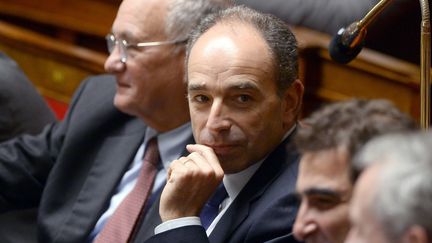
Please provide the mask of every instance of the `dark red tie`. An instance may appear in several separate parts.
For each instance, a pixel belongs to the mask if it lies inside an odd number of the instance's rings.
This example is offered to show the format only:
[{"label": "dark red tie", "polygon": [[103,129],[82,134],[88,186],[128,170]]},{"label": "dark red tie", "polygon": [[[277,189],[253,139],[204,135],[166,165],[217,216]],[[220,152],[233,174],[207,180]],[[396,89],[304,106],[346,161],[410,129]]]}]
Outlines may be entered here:
[{"label": "dark red tie", "polygon": [[99,243],[125,243],[132,239],[134,232],[134,227],[139,220],[148,198],[151,193],[153,184],[157,171],[159,160],[159,153],[157,143],[157,138],[155,137],[150,140],[147,145],[143,160],[142,168],[135,186],[131,192],[129,193],[110,218],[104,227],[96,238],[94,242]]}]

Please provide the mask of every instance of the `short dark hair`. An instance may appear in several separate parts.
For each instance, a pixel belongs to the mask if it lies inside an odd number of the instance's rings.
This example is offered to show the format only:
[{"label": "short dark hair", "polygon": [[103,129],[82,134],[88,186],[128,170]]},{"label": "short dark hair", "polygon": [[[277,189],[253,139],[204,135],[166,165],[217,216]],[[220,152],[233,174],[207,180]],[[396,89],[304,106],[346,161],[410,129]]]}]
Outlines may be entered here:
[{"label": "short dark hair", "polygon": [[[331,104],[313,113],[301,123],[295,138],[294,142],[300,153],[311,152],[335,148],[343,148],[348,152],[349,160],[351,161],[356,152],[370,139],[379,135],[417,130],[418,127],[412,118],[398,109],[393,104],[386,100],[378,100],[354,99]],[[353,171],[352,179],[355,181],[360,171]]]},{"label": "short dark hair", "polygon": [[298,78],[298,63],[297,42],[295,37],[286,23],[272,15],[268,14],[264,14],[244,6],[235,6],[211,15],[205,18],[192,33],[188,43],[186,61],[187,62],[191,50],[198,38],[212,27],[220,23],[231,23],[238,22],[247,24],[255,28],[262,36],[269,47],[269,50],[273,58],[275,75],[280,95]]}]

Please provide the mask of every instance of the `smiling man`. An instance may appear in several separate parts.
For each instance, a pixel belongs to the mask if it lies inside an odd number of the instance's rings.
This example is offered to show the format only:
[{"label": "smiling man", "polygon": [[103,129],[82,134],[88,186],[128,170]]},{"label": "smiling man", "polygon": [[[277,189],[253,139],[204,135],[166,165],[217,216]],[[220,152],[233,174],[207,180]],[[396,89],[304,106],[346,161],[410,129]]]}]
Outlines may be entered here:
[{"label": "smiling man", "polygon": [[[161,196],[160,212],[163,222],[156,230],[157,235],[149,240],[151,242],[263,242],[275,240],[280,237],[291,233],[297,206],[292,196],[297,175],[298,155],[289,145],[295,129],[304,88],[297,77],[297,50],[295,37],[283,22],[271,16],[261,14],[245,7],[235,7],[206,19],[193,34],[188,47],[187,73],[188,77],[188,98],[194,137],[197,143],[186,148],[192,153],[173,162],[169,170],[168,182]],[[210,204],[222,187],[226,187],[227,195],[216,204],[217,212],[210,221],[205,215]],[[292,237],[284,242],[296,242]],[[213,198],[206,204],[209,197]]]},{"label": "smiling man", "polygon": [[297,239],[309,243],[342,243],[345,239],[350,228],[348,216],[349,203],[352,196],[353,186],[358,174],[352,172],[352,156],[370,139],[376,136],[388,133],[415,130],[416,126],[413,120],[390,103],[383,100],[359,100],[355,99],[329,105],[313,113],[309,118],[305,119],[296,136],[295,141],[298,150],[302,153],[296,190],[301,203],[294,227],[294,234]]}]

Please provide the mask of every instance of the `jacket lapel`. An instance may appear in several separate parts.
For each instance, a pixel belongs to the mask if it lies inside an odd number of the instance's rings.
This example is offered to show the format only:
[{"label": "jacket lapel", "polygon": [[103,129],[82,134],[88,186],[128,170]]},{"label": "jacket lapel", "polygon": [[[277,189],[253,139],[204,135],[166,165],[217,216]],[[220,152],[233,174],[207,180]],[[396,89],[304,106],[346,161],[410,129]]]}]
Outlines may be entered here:
[{"label": "jacket lapel", "polygon": [[[145,127],[143,123],[137,119],[127,126],[130,128],[129,132],[123,135],[110,137],[104,140],[90,170],[81,190],[73,207],[70,216],[65,223],[68,227],[60,233],[66,242],[69,237],[77,240],[77,242],[85,242],[88,236],[93,229],[97,221],[101,215],[106,209],[109,204],[111,197],[115,190],[124,173],[128,168],[135,155],[138,148],[142,143],[145,132]],[[73,229],[88,229],[85,231]]]},{"label": "jacket lapel", "polygon": [[241,224],[245,220],[249,214],[250,208],[253,203],[260,198],[265,191],[272,183],[283,171],[289,164],[289,162],[295,161],[298,153],[288,154],[289,149],[287,149],[291,135],[289,136],[268,156],[260,167],[245,186],[235,200],[233,201],[212,232],[209,237],[210,242],[214,243],[218,242],[223,243],[227,242],[231,235]]},{"label": "jacket lapel", "polygon": [[[149,238],[154,235],[154,231],[155,227],[162,223],[159,213],[160,196],[164,187],[162,184],[162,188],[161,188],[157,191],[155,196],[156,198],[152,205],[150,206],[143,219],[139,230],[134,240],[134,242],[143,242]],[[192,136],[191,136],[189,140],[185,143],[188,144],[194,144],[195,142]],[[185,146],[183,153],[182,151],[182,156],[186,156],[190,153],[186,150]]]}]

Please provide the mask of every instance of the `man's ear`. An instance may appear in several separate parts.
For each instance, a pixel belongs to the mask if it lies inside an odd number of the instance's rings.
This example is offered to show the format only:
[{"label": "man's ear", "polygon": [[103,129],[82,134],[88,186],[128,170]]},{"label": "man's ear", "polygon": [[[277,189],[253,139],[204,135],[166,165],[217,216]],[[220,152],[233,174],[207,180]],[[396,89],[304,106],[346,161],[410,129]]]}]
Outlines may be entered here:
[{"label": "man's ear", "polygon": [[299,114],[301,110],[302,103],[304,91],[304,87],[302,83],[299,79],[296,79],[284,93],[283,95],[284,103],[283,101],[284,107],[283,106],[284,112],[284,123],[289,126],[292,126],[293,122],[295,122],[298,118]]},{"label": "man's ear", "polygon": [[426,231],[423,226],[415,225],[413,226],[412,226],[404,233],[403,238],[403,242],[406,243],[426,243],[431,242],[428,240],[432,240],[432,239],[428,239],[428,236]]}]

